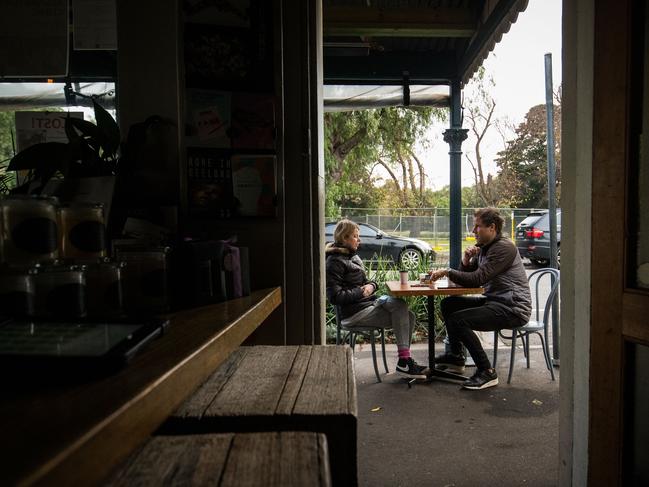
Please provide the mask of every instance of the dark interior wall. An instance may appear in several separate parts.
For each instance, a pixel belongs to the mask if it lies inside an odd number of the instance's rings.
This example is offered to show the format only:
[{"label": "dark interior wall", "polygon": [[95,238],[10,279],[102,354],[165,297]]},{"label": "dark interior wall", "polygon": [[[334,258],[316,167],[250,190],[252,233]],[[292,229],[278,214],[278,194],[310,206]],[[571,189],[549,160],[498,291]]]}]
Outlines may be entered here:
[{"label": "dark interior wall", "polygon": [[272,5],[276,112],[277,142],[277,217],[267,218],[190,221],[183,212],[185,150],[183,138],[184,104],[184,81],[182,53],[182,26],[179,1],[167,2],[118,0],[118,100],[120,123],[124,136],[130,125],[155,113],[174,121],[179,128],[169,150],[169,160],[159,167],[178,194],[177,200],[180,204],[180,227],[188,232],[201,231],[217,237],[237,234],[239,244],[249,247],[252,289],[281,286],[283,291],[283,304],[250,338],[248,342],[258,344],[285,344],[320,343],[323,336],[322,263],[322,208],[318,202],[324,192],[322,163],[318,163],[321,152],[321,101],[318,96],[321,86],[320,32],[319,0],[274,0]]}]

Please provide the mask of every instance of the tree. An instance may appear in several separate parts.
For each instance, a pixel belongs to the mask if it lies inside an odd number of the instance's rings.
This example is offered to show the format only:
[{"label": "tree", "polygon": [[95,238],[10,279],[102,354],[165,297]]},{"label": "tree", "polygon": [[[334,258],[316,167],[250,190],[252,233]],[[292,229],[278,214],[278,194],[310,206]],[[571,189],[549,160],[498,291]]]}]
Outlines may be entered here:
[{"label": "tree", "polygon": [[[526,115],[525,119],[516,129],[516,137],[512,140],[508,141],[505,149],[499,153],[496,162],[500,170],[498,181],[501,197],[501,202],[513,207],[532,208],[546,208],[548,204],[547,192],[546,105],[538,105],[531,108]],[[556,173],[556,187],[557,205],[560,201],[561,179],[561,159],[560,155],[561,141],[561,105],[557,103],[554,107],[554,126]],[[555,98],[555,102],[561,102],[560,93]]]},{"label": "tree", "polygon": [[15,120],[14,112],[0,112],[0,193],[6,193],[15,183],[15,176],[13,172],[5,172],[9,159],[14,156],[15,138]]},{"label": "tree", "polygon": [[425,188],[425,175],[422,162],[414,152],[415,143],[423,141],[426,131],[435,119],[442,119],[446,116],[443,110],[426,107],[392,107],[380,109],[325,113],[325,184],[327,188],[326,212],[332,215],[337,207],[350,205],[377,206],[382,193],[375,185],[379,178],[377,169],[381,167],[387,172],[392,189],[398,197],[399,206],[409,208],[421,207]]},{"label": "tree", "polygon": [[15,117],[14,112],[4,112],[0,111],[0,162],[9,159],[14,155],[15,137]]},{"label": "tree", "polygon": [[480,67],[473,79],[472,83],[467,89],[473,94],[466,100],[465,115],[473,144],[473,151],[466,151],[465,156],[470,163],[474,173],[475,189],[481,201],[480,206],[496,206],[499,198],[496,182],[492,174],[486,172],[482,152],[483,144],[488,133],[495,128],[502,134],[506,127],[506,123],[497,119],[494,114],[496,106],[496,102],[489,90],[495,86],[495,82],[491,76],[486,77],[484,67]]}]

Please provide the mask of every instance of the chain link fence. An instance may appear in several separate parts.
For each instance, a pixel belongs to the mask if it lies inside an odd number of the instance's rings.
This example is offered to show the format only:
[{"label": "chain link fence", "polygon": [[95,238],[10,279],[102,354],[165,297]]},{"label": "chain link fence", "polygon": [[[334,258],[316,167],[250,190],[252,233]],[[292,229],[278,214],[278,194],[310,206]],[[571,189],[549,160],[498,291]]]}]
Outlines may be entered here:
[{"label": "chain link fence", "polygon": [[[341,218],[348,218],[360,223],[364,222],[375,226],[387,233],[401,236],[421,239],[429,243],[437,253],[448,254],[449,244],[450,222],[450,208],[421,208],[417,209],[401,208],[339,208],[339,215],[328,215],[327,221],[337,220]],[[507,237],[513,238],[515,228],[534,208],[498,208],[505,221],[503,232]],[[475,240],[472,232],[474,208],[462,208],[462,216],[464,240],[468,246]]]}]

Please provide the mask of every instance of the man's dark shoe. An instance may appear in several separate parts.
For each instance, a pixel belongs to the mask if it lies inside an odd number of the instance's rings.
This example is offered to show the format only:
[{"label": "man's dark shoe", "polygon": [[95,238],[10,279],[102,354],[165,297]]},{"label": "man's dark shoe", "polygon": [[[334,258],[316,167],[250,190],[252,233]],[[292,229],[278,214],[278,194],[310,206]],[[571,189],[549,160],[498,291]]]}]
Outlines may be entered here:
[{"label": "man's dark shoe", "polygon": [[462,387],[466,389],[474,390],[478,390],[496,386],[498,383],[498,378],[495,369],[483,369],[477,371],[474,375],[463,383]]},{"label": "man's dark shoe", "polygon": [[435,366],[441,370],[460,374],[464,372],[466,358],[462,355],[457,355],[447,352],[443,354],[435,357]]},{"label": "man's dark shoe", "polygon": [[398,361],[396,368],[396,373],[401,376],[406,378],[413,379],[427,379],[427,374],[426,376],[427,367],[422,366],[418,365],[412,358],[405,359],[401,358]]}]

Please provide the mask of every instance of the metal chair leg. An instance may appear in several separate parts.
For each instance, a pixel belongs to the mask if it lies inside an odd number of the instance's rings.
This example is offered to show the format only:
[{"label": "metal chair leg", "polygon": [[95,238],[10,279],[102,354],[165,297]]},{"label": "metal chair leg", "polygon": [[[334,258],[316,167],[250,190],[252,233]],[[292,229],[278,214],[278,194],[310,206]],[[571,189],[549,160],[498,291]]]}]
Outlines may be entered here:
[{"label": "metal chair leg", "polygon": [[549,346],[546,340],[544,340],[542,336],[539,334],[541,338],[542,345],[547,368],[550,370],[552,380],[554,381],[555,380],[555,376],[554,374],[550,356]]},{"label": "metal chair leg", "polygon": [[356,333],[352,332],[350,332],[350,345],[352,349],[352,353],[356,352],[355,351],[356,337]]},{"label": "metal chair leg", "polygon": [[495,369],[496,367],[498,351],[499,330],[495,330],[497,331],[494,331],[494,339],[493,360],[493,368]]},{"label": "metal chair leg", "polygon": [[526,361],[527,367],[529,370],[530,366],[530,353],[529,349],[530,339],[530,334],[528,333],[524,333],[521,335],[523,341],[524,349],[526,352]]},{"label": "metal chair leg", "polygon": [[378,383],[382,382],[379,372],[377,363],[375,339],[374,330],[370,330],[369,333],[369,337],[371,345],[371,349],[373,364]]},{"label": "metal chair leg", "polygon": [[380,336],[381,336],[382,353],[383,361],[386,373],[389,373],[389,371],[387,363],[385,347],[385,329],[381,328]]},{"label": "metal chair leg", "polygon": [[514,363],[515,359],[516,341],[517,334],[516,330],[512,330],[512,341],[510,357],[510,364],[508,378],[507,383],[510,385],[512,376]]}]

